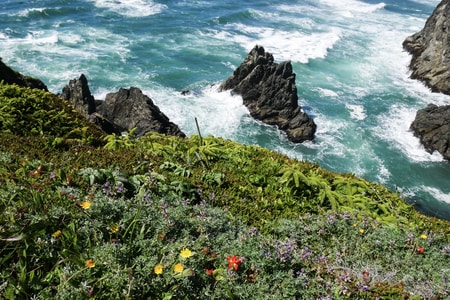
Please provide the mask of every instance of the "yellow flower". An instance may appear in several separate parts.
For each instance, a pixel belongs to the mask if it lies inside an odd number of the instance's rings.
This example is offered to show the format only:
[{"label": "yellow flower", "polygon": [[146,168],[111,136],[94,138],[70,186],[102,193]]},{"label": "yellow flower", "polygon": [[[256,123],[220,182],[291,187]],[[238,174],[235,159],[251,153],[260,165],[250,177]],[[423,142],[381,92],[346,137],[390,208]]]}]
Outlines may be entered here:
[{"label": "yellow flower", "polygon": [[422,234],[421,236],[420,234],[420,238],[425,239],[427,239],[427,235],[426,234]]},{"label": "yellow flower", "polygon": [[89,209],[91,206],[91,202],[89,201],[82,201],[84,202],[79,202],[78,205],[85,210]]},{"label": "yellow flower", "polygon": [[85,262],[85,266],[88,268],[93,268],[95,267],[95,263],[93,259],[90,259]]},{"label": "yellow flower", "polygon": [[362,235],[364,233],[364,229],[360,228],[359,231]]},{"label": "yellow flower", "polygon": [[61,230],[58,230],[52,234],[52,237],[55,238],[59,238],[62,234]]},{"label": "yellow flower", "polygon": [[188,258],[192,256],[192,251],[188,250],[190,249],[185,248],[181,250],[180,255],[183,258]]},{"label": "yellow flower", "polygon": [[114,225],[111,225],[109,229],[111,233],[117,233],[119,230],[119,226],[116,224],[112,224]]},{"label": "yellow flower", "polygon": [[175,273],[179,273],[183,272],[184,268],[184,267],[181,263],[177,263],[174,267],[174,271]]},{"label": "yellow flower", "polygon": [[163,272],[163,266],[160,264],[159,264],[155,266],[154,269],[154,273],[158,275],[162,274]]}]

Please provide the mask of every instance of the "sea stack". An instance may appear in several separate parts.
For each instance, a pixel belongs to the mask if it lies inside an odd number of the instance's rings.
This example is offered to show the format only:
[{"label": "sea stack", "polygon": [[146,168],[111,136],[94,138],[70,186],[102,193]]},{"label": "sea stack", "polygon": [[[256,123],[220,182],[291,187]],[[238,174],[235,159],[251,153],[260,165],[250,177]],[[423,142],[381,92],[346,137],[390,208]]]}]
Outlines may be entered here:
[{"label": "sea stack", "polygon": [[298,104],[298,98],[295,80],[296,76],[293,69],[290,61],[275,63],[273,55],[265,51],[264,47],[256,45],[248,54],[243,62],[225,82],[220,86],[220,90],[231,90],[233,94],[238,94],[242,96],[244,105],[248,108],[252,117],[265,123],[271,125],[275,125],[281,130],[285,132],[289,140],[296,143],[300,143],[309,140],[313,140],[316,129],[316,125],[313,120],[307,114],[303,112]]}]

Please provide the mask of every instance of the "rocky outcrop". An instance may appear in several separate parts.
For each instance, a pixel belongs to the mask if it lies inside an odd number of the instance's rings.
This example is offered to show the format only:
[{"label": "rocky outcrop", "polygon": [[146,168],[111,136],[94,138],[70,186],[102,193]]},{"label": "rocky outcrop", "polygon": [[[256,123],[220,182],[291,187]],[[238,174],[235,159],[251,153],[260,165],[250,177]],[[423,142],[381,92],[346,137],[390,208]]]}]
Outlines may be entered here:
[{"label": "rocky outcrop", "polygon": [[90,91],[87,80],[84,74],[82,74],[79,79],[74,79],[69,81],[69,84],[64,87],[60,96],[65,99],[69,101],[75,109],[87,118],[96,111],[96,105],[95,100]]},{"label": "rocky outcrop", "polygon": [[407,38],[403,43],[403,47],[412,54],[412,58],[410,66],[412,70],[411,78],[422,80],[433,92],[440,92],[450,95],[450,27],[450,0],[443,0],[436,8],[431,16],[427,21],[423,29],[419,32]]},{"label": "rocky outcrop", "polygon": [[273,55],[265,51],[263,47],[259,46],[255,46],[249,53],[243,62],[225,82],[220,86],[220,90],[231,90],[233,94],[238,94],[242,96],[244,105],[248,108],[252,117],[265,123],[271,125],[276,125],[280,129],[285,132],[289,140],[298,143],[313,139],[315,134],[316,126],[314,122],[306,113],[302,112],[301,108],[298,104],[298,98],[295,80],[296,76],[289,61],[279,63],[274,63]]},{"label": "rocky outcrop", "polygon": [[16,84],[20,86],[40,89],[46,91],[48,91],[47,87],[41,80],[31,77],[23,75],[16,71],[15,71],[8,66],[2,62],[0,57],[0,82],[2,81],[8,84]]},{"label": "rocky outcrop", "polygon": [[[449,19],[450,15],[450,0],[442,0],[428,19],[423,29],[419,32],[405,39],[403,46],[412,56],[410,67],[412,71],[411,77],[422,81],[434,92],[438,92],[450,95],[450,23]],[[427,107],[417,112],[416,117],[410,128],[419,139],[427,151],[431,152],[438,151],[445,159],[450,160],[450,106],[445,106],[439,107],[432,104]]]},{"label": "rocky outcrop", "polygon": [[450,160],[450,105],[442,106],[439,107],[435,105],[431,104],[425,108],[418,111],[415,119],[411,125],[411,129],[414,133],[414,135],[418,137],[425,148],[425,149],[431,153],[438,151],[445,159]]},{"label": "rocky outcrop", "polygon": [[135,135],[140,136],[150,131],[156,132],[184,137],[185,135],[178,127],[178,126],[170,121],[167,116],[163,114],[150,98],[143,94],[140,89],[133,87],[129,89],[121,89],[116,93],[107,94],[104,101],[95,100],[90,91],[86,77],[82,74],[79,79],[70,80],[69,84],[64,87],[60,96],[71,103],[75,109],[91,121],[101,127],[103,131],[109,134],[114,133],[119,134],[124,131],[128,131],[136,127]]},{"label": "rocky outcrop", "polygon": [[136,128],[135,135],[140,136],[150,131],[183,137],[186,135],[180,130],[176,124],[172,123],[166,115],[162,113],[149,97],[143,94],[141,90],[135,87],[128,89],[121,88],[117,93],[110,93],[106,95],[104,103],[97,107],[98,113],[118,126],[129,130]]}]

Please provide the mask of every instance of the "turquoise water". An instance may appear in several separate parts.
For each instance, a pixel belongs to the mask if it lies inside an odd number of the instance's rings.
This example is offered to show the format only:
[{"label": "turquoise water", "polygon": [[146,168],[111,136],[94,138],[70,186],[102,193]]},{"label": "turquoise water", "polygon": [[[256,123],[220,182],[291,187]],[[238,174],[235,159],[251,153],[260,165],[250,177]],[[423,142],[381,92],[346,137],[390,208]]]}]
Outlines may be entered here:
[{"label": "turquoise water", "polygon": [[[256,144],[287,154],[292,157],[317,162],[323,167],[338,172],[348,172],[383,184],[402,193],[404,197],[426,213],[450,219],[450,166],[440,155],[427,153],[408,129],[417,110],[431,103],[442,105],[450,103],[447,96],[432,93],[419,82],[409,79],[409,55],[403,51],[401,44],[406,37],[420,30],[439,1],[435,0],[397,1],[318,0],[278,1],[226,1],[204,0],[191,1],[111,0],[3,0],[0,5],[0,54],[4,62],[23,73],[42,79],[52,92],[59,93],[68,81],[84,73],[96,98],[103,99],[106,93],[133,86],[140,87],[187,135],[196,134],[194,118],[198,118],[202,132],[249,144]],[[239,97],[217,92],[217,85],[228,77],[257,43],[263,46],[279,61],[291,60],[296,74],[300,105],[314,118],[318,128],[315,141],[297,145],[291,143],[276,129],[252,120]],[[192,90],[190,96],[180,96],[180,90]]]}]

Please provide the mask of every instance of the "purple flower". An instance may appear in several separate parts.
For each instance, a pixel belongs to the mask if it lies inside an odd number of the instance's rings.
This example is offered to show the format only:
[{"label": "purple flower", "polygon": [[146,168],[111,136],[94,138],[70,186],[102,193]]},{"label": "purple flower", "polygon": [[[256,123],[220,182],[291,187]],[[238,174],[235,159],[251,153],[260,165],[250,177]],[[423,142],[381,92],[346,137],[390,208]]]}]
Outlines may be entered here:
[{"label": "purple flower", "polygon": [[450,245],[446,246],[443,248],[444,253],[449,254],[450,254]]}]

